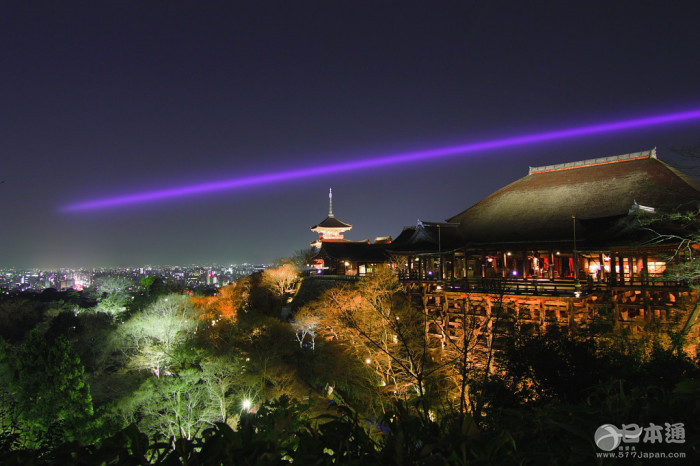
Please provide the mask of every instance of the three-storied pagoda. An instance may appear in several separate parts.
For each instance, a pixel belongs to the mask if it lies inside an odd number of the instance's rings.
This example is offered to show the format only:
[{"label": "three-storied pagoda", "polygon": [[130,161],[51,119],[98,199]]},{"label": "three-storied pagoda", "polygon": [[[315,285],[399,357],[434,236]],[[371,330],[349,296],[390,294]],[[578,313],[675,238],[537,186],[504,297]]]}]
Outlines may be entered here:
[{"label": "three-storied pagoda", "polygon": [[332,187],[329,190],[329,212],[327,217],[319,223],[311,227],[311,230],[319,234],[319,238],[310,244],[317,248],[321,248],[322,242],[326,241],[340,242],[345,241],[343,233],[352,229],[352,225],[346,223],[335,217],[333,213],[332,196]]},{"label": "three-storied pagoda", "polygon": [[342,222],[334,216],[332,202],[332,188],[329,192],[329,215],[321,222],[310,229],[319,234],[319,238],[310,244],[319,249],[315,257],[313,267],[319,272],[334,275],[363,276],[372,272],[377,265],[386,261],[385,246],[391,242],[391,237],[381,237],[376,239],[374,243],[367,239],[359,241],[352,241],[344,238],[344,233],[352,228],[352,225]]}]

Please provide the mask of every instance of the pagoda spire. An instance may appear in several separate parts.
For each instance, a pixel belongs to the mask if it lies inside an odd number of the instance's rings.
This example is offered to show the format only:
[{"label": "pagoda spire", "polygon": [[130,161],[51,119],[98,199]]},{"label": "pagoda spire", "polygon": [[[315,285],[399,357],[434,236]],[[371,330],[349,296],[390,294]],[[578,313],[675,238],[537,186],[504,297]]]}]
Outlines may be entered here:
[{"label": "pagoda spire", "polygon": [[330,188],[329,191],[329,212],[328,216],[330,217],[334,217],[333,211],[332,208],[332,188]]}]

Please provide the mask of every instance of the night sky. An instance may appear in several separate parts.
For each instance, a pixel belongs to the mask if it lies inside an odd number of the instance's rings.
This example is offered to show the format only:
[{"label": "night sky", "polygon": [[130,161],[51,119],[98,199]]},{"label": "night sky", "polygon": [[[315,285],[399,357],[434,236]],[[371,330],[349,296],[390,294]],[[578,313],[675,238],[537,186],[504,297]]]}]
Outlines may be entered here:
[{"label": "night sky", "polygon": [[60,209],[74,202],[450,145],[657,114],[700,109],[700,3],[695,1],[513,2],[253,1],[249,2],[163,1],[51,1],[5,1],[0,4],[0,182],[0,267],[30,267],[269,262],[307,246],[317,236],[308,229],[326,217],[328,187],[333,187],[335,216],[355,227],[346,236],[356,240],[400,233],[403,226],[422,220],[439,221],[458,213],[495,190],[527,174],[528,167],[658,148],[660,160],[675,161],[673,148],[700,143],[700,119],[679,124],[337,174],[103,210],[67,213]]}]

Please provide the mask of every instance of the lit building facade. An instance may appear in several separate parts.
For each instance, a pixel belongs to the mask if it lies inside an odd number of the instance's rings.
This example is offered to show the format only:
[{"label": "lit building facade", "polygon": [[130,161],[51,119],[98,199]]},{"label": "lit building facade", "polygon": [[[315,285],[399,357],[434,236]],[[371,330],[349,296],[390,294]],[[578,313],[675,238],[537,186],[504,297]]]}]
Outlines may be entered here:
[{"label": "lit building facade", "polygon": [[[438,279],[464,282],[464,286],[477,287],[489,279],[496,279],[504,286],[526,289],[531,287],[554,292],[555,281],[558,293],[567,290],[585,292],[604,285],[614,286],[641,283],[662,275],[666,265],[664,259],[677,246],[671,241],[657,241],[653,232],[641,225],[663,212],[694,211],[700,207],[700,186],[695,180],[656,158],[656,150],[529,169],[528,175],[501,189],[443,223],[424,223],[405,231],[387,250],[393,254],[405,257],[398,271],[407,279]],[[671,228],[670,225],[655,224],[654,228]]]}]

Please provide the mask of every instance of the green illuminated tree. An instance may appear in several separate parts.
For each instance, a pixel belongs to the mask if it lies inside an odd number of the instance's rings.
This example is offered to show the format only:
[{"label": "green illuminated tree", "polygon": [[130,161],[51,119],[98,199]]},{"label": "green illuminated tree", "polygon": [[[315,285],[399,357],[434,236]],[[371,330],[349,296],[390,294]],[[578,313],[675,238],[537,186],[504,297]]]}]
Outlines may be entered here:
[{"label": "green illuminated tree", "polygon": [[218,422],[228,422],[233,414],[238,411],[237,407],[243,398],[248,396],[251,389],[249,382],[243,376],[245,370],[244,363],[238,358],[230,356],[224,357],[210,357],[201,362],[202,371],[201,377],[208,395],[208,406],[213,410],[212,414]]},{"label": "green illuminated tree", "polygon": [[19,350],[14,359],[14,393],[17,400],[20,415],[35,438],[45,437],[51,431],[63,431],[67,438],[76,438],[85,433],[85,424],[93,417],[93,408],[90,388],[85,379],[84,367],[66,336],[59,336],[52,342],[48,341],[39,329],[35,329],[30,334],[26,342]]},{"label": "green illuminated tree", "polygon": [[95,310],[98,312],[103,312],[115,318],[119,317],[126,312],[127,305],[131,299],[131,294],[130,289],[134,286],[131,281],[122,277],[106,276],[95,279],[95,288],[98,296],[98,304]]},{"label": "green illuminated tree", "polygon": [[132,355],[131,366],[137,369],[148,369],[159,378],[168,369],[175,358],[175,349],[194,336],[199,323],[195,309],[189,297],[177,295],[169,295],[159,299],[143,311],[134,316],[125,323],[120,330],[125,339],[128,353]]},{"label": "green illuminated tree", "polygon": [[217,409],[211,402],[206,385],[202,379],[200,370],[190,369],[173,375],[147,379],[142,385],[132,396],[125,398],[119,405],[119,409],[127,422],[133,422],[139,419],[142,428],[154,435],[191,439],[205,427],[219,420]]},{"label": "green illuminated tree", "polygon": [[28,332],[38,324],[44,317],[46,312],[43,306],[39,302],[25,298],[16,298],[0,300],[0,336],[10,343],[18,343],[22,341]]},{"label": "green illuminated tree", "polygon": [[[0,339],[0,436],[5,436],[5,441],[8,447],[15,443],[17,440],[16,430],[18,425],[16,407],[16,401],[11,389],[10,383],[13,377],[13,372],[11,366],[12,359],[11,348],[1,336]],[[4,443],[0,440],[0,449],[1,451]]]},{"label": "green illuminated tree", "polygon": [[130,289],[133,285],[132,281],[126,278],[117,276],[105,275],[95,279],[95,288],[100,293],[108,295],[129,294]]},{"label": "green illuminated tree", "polygon": [[143,287],[147,294],[149,294],[151,289],[151,288],[156,280],[156,277],[151,275],[143,278],[140,281],[142,287]]}]

